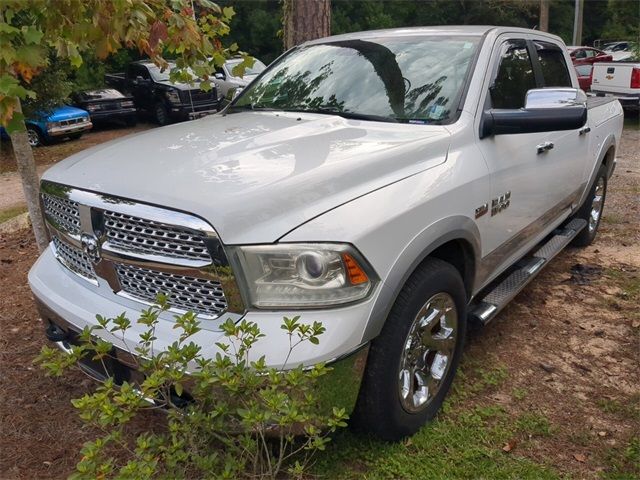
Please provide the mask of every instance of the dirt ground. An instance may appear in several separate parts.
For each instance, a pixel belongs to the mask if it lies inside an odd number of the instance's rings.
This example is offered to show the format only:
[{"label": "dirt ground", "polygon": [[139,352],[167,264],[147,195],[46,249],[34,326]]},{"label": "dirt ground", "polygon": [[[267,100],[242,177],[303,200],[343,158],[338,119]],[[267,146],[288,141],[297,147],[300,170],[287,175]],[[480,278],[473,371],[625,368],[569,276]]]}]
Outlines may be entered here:
[{"label": "dirt ground", "polygon": [[[39,175],[43,173],[48,167],[74,153],[110,140],[151,128],[153,124],[141,123],[132,128],[123,128],[116,125],[105,126],[87,133],[77,140],[64,140],[48,146],[33,149]],[[1,141],[0,146],[0,211],[24,205],[24,198],[20,179],[16,171],[16,166],[10,141]]]},{"label": "dirt ground", "polygon": [[[466,355],[476,364],[506,370],[505,380],[488,394],[492,398],[477,398],[468,401],[498,403],[515,416],[532,411],[548,419],[552,433],[513,447],[518,453],[555,469],[569,478],[597,478],[629,460],[623,455],[640,430],[640,129],[625,129],[617,168],[610,184],[601,230],[595,244],[583,250],[570,249],[563,252],[485,329],[471,336]],[[91,382],[79,373],[52,380],[31,363],[45,341],[26,280],[26,274],[38,255],[29,231],[23,231],[0,238],[0,330],[0,390],[3,394],[0,407],[0,479],[62,478],[72,473],[82,443],[93,433],[82,425],[69,401],[91,389]],[[121,131],[107,131],[100,138],[96,132],[80,140],[92,144]],[[66,148],[62,145],[42,149],[42,158]]]}]

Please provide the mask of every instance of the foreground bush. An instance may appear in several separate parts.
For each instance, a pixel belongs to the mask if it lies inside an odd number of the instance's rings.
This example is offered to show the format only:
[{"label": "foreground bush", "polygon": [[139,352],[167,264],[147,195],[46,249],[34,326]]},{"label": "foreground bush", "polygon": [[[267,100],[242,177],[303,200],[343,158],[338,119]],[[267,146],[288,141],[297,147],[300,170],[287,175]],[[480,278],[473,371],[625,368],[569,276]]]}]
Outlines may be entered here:
[{"label": "foreground bush", "polygon": [[[145,327],[139,343],[130,351],[141,375],[139,383],[127,382],[117,385],[113,377],[107,378],[94,392],[72,401],[84,422],[104,434],[84,445],[74,478],[203,478],[274,477],[285,471],[295,477],[303,476],[315,451],[324,449],[329,437],[337,428],[347,426],[345,410],[334,408],[331,414],[322,414],[315,391],[318,382],[330,369],[321,364],[305,370],[302,366],[290,369],[267,367],[264,358],[250,360],[251,347],[263,337],[256,324],[244,321],[237,323],[228,320],[221,326],[225,340],[216,344],[221,350],[214,359],[203,358],[200,347],[192,341],[192,336],[201,330],[199,321],[193,313],[175,316],[175,328],[180,331],[179,338],[165,351],[154,350],[155,332],[160,313],[169,308],[165,298],[159,296],[158,305],[143,311],[137,322]],[[98,324],[81,332],[70,354],[45,346],[37,360],[50,374],[59,376],[85,358],[101,362],[104,367],[114,350],[111,343],[93,336],[98,329],[123,341],[131,321],[122,315],[111,320],[97,315]],[[325,328],[320,324],[305,325],[297,318],[284,318],[282,326],[289,338],[289,353],[299,345],[308,342],[316,345]],[[127,434],[127,427],[134,418],[147,409],[166,409],[162,428],[154,428],[135,438]]]}]

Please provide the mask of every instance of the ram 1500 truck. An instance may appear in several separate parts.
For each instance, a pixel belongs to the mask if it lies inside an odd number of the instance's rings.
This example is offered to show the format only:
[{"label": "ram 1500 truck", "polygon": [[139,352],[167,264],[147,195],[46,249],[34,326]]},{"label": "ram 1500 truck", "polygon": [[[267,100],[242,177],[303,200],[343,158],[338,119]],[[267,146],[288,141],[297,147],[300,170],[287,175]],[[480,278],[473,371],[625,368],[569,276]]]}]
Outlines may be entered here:
[{"label": "ram 1500 truck", "polygon": [[[216,355],[220,323],[228,319],[255,321],[268,340],[258,343],[254,352],[275,367],[285,364],[288,338],[280,327],[283,316],[301,315],[303,322],[321,321],[326,329],[320,344],[293,350],[288,365],[334,364],[340,372],[340,401],[355,407],[353,422],[390,441],[410,435],[436,414],[456,375],[468,323],[487,324],[565,245],[588,246],[596,237],[624,121],[620,103],[612,98],[587,98],[578,85],[568,52],[560,37],[519,28],[466,26],[398,29],[349,34],[311,41],[292,49],[267,68],[220,114],[143,133],[81,152],[47,170],[42,181],[42,202],[52,241],[28,276],[50,339],[67,349],[78,329],[95,324],[96,313],[112,318],[124,312],[132,321],[162,291],[176,312],[194,311],[205,327],[194,337],[207,357]],[[177,335],[172,312],[166,312],[155,332],[159,349],[170,345]],[[116,349],[137,341],[139,331],[134,326]],[[332,387],[331,376],[322,385]]]},{"label": "ram 1500 truck", "polygon": [[218,95],[215,86],[208,91],[203,91],[197,84],[191,85],[183,83],[172,82],[169,77],[170,70],[176,66],[170,62],[168,68],[162,70],[152,62],[143,60],[130,63],[124,73],[105,74],[105,81],[109,85],[132,96],[137,109],[150,113],[158,124],[165,125],[171,122],[197,118],[209,114],[217,112],[219,105]]}]

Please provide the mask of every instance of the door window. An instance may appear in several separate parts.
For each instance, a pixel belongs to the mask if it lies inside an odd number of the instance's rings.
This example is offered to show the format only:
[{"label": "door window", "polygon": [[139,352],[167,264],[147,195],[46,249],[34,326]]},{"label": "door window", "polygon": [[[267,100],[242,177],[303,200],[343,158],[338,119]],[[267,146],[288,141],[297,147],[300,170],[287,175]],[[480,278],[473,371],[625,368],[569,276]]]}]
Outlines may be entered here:
[{"label": "door window", "polygon": [[526,94],[528,90],[536,88],[536,82],[531,60],[524,40],[511,40],[503,44],[501,51],[501,57],[497,73],[493,85],[490,90],[492,106],[499,109],[514,109],[523,108],[525,103]]},{"label": "door window", "polygon": [[563,53],[559,46],[551,43],[540,41],[534,41],[544,80],[544,87],[573,87]]},{"label": "door window", "polygon": [[596,52],[593,50],[585,50],[585,52],[586,58],[590,58],[594,57]]}]

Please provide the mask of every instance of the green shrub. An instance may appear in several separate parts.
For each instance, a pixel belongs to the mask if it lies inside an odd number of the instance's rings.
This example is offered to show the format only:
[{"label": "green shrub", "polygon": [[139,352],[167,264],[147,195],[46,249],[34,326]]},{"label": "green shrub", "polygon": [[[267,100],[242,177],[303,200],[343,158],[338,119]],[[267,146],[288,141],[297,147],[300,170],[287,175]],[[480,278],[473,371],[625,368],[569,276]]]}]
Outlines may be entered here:
[{"label": "green shrub", "polygon": [[[179,338],[163,352],[154,348],[159,314],[168,309],[166,299],[159,296],[157,305],[142,312],[137,322],[145,328],[139,341],[129,353],[135,354],[136,369],[144,375],[139,383],[125,382],[118,386],[111,376],[93,392],[73,401],[83,421],[105,433],[83,446],[74,478],[202,478],[275,477],[286,470],[294,478],[304,475],[314,453],[325,448],[331,433],[347,424],[345,411],[335,408],[329,414],[321,412],[316,391],[319,381],[330,369],[323,365],[274,368],[266,366],[265,358],[250,359],[251,349],[263,336],[255,323],[244,321],[237,323],[228,320],[221,325],[225,340],[216,344],[221,351],[212,359],[202,357],[201,348],[191,339],[202,328],[194,313],[175,316],[175,328],[179,330]],[[37,360],[51,375],[60,375],[86,356],[104,364],[113,353],[113,344],[93,336],[98,329],[124,342],[125,334],[132,326],[130,319],[122,315],[112,319],[97,316],[98,324],[81,332],[77,346],[73,346],[70,355],[45,346]],[[319,323],[303,324],[297,318],[284,318],[282,326],[289,338],[289,353],[299,345],[308,342],[316,345],[325,328]],[[133,438],[126,433],[126,426],[144,410],[166,408],[166,425]]]}]

